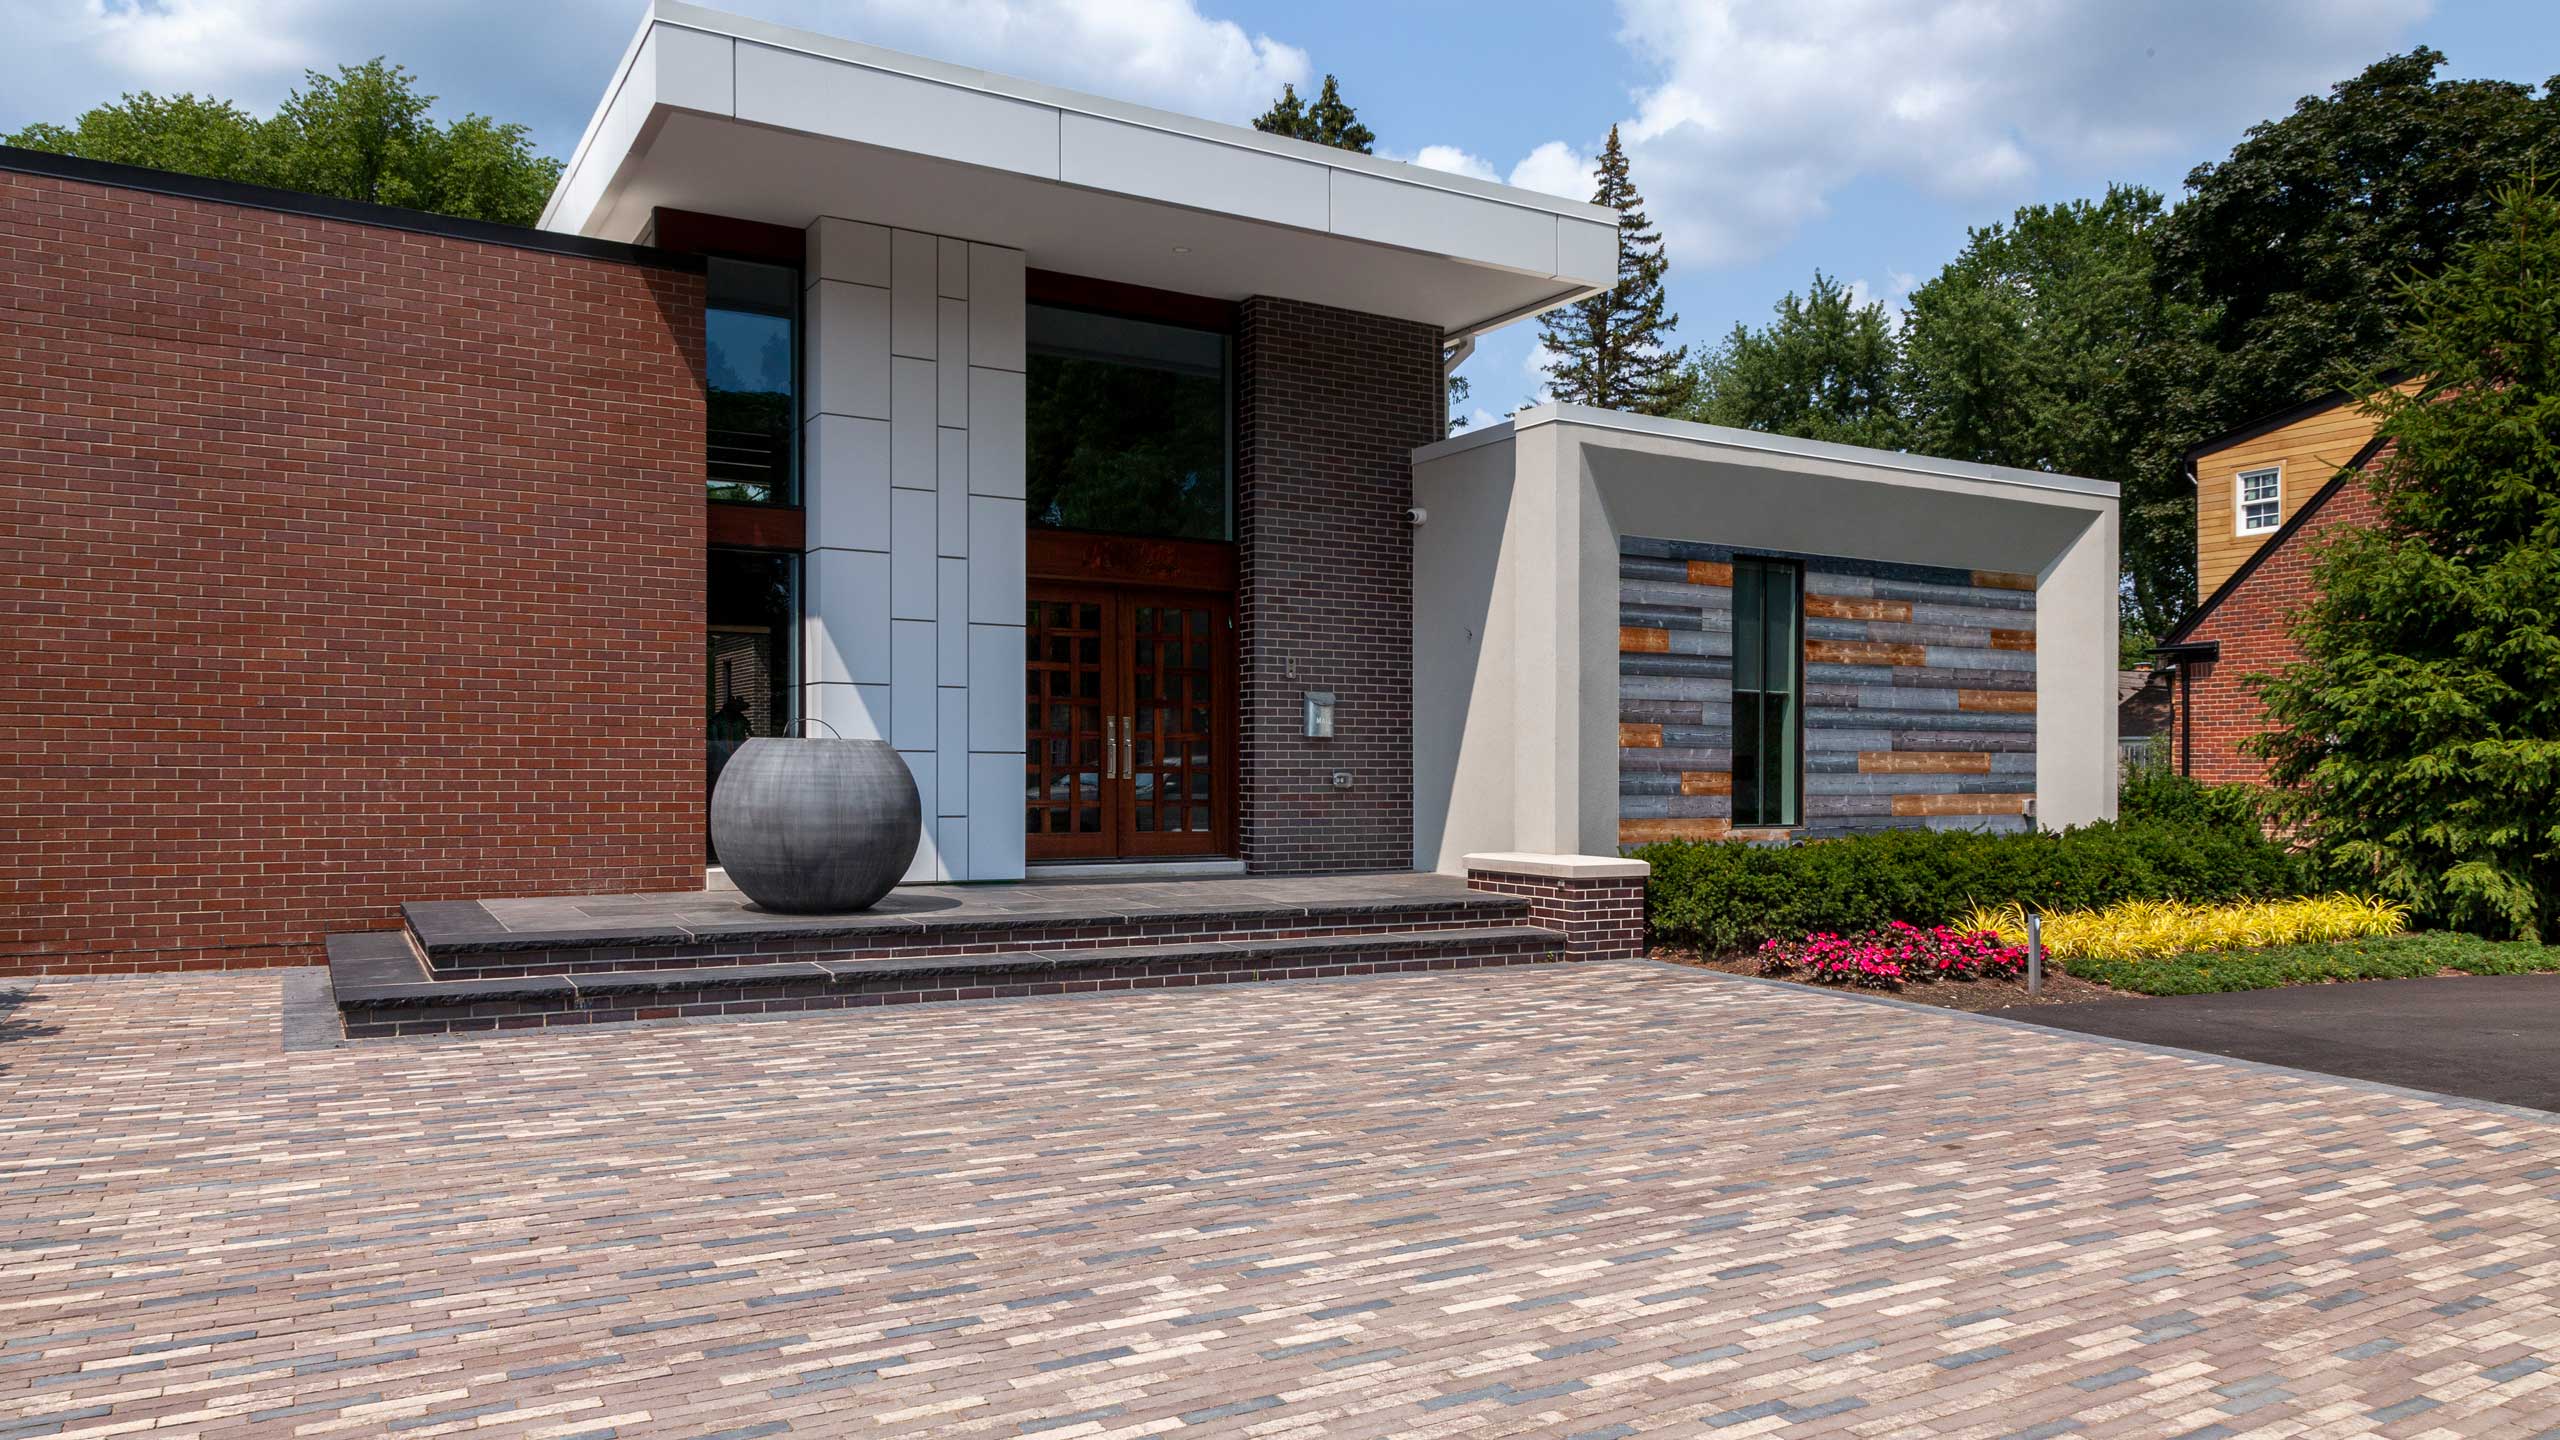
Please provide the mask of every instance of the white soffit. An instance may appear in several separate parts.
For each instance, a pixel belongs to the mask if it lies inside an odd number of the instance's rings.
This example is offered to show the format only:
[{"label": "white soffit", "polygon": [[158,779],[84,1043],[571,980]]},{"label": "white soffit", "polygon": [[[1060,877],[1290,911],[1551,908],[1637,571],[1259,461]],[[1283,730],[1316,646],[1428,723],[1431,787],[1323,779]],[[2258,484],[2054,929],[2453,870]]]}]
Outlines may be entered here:
[{"label": "white soffit", "polygon": [[658,206],[794,226],[831,214],[1020,248],[1035,267],[1228,299],[1270,294],[1432,323],[1459,337],[1592,293],[1616,282],[1615,216],[1600,207],[1020,81],[666,0],[655,0],[549,201],[542,228],[624,241],[641,237]]}]

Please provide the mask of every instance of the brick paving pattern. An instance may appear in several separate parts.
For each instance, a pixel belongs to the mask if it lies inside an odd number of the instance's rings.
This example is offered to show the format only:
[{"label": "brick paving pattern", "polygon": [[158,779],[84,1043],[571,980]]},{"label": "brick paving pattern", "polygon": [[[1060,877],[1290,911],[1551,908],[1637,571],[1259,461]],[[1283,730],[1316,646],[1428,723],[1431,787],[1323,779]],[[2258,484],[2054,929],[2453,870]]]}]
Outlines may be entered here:
[{"label": "brick paving pattern", "polygon": [[152,1435],[1943,1436],[2533,1435],[2560,1421],[2560,1132],[2544,1120],[1637,962],[1501,971],[285,1052],[275,973],[22,982],[0,1035],[0,1437]]}]

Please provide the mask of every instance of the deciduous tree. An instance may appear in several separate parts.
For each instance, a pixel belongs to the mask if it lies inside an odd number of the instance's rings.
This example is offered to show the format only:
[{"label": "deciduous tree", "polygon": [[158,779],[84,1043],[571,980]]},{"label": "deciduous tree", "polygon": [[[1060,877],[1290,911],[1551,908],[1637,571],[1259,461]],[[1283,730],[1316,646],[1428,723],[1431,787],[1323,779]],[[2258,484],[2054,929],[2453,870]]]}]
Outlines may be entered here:
[{"label": "deciduous tree", "polygon": [[313,70],[270,118],[261,121],[228,102],[187,94],[167,98],[146,92],[91,110],[71,125],[37,124],[5,138],[14,146],[505,223],[533,224],[560,172],[560,162],[535,154],[526,127],[471,114],[441,126],[429,114],[435,97],[418,92],[412,73],[379,58],[326,74]]},{"label": "deciduous tree", "polygon": [[2182,378],[2167,362],[2197,331],[2194,309],[2165,295],[2155,283],[2155,244],[2166,215],[2160,195],[2142,187],[2113,186],[2102,200],[2023,207],[2008,221],[1973,230],[1963,252],[1912,293],[1903,344],[1911,448],[1929,455],[2066,473],[2117,482],[2122,490],[2126,621],[2137,634],[2163,634],[2187,608],[2194,581],[2193,495],[2168,440],[2168,399]]},{"label": "deciduous tree", "polygon": [[1702,422],[1842,443],[1899,449],[1908,431],[1902,402],[1899,345],[1891,317],[1880,303],[1857,303],[1848,288],[1817,270],[1805,297],[1791,292],[1776,305],[1773,321],[1758,331],[1738,324],[1719,347],[1701,359],[1689,375],[1690,396],[1680,414]]}]

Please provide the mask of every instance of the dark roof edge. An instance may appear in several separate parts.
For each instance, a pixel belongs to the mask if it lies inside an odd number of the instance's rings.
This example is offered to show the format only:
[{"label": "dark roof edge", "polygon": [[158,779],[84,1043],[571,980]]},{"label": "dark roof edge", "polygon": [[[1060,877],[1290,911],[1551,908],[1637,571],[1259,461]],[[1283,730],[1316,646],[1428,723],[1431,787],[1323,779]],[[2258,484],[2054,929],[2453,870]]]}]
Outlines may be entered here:
[{"label": "dark roof edge", "polygon": [[[2364,392],[2351,389],[2327,393],[2257,418],[2235,428],[2204,440],[2181,454],[2181,465],[2191,466],[2202,456],[2283,428],[2315,414],[2359,400]],[[2378,377],[2383,388],[2395,387],[2418,374],[2414,367],[2398,367]]]},{"label": "dark roof edge", "polygon": [[0,145],[0,172],[16,172],[320,219],[600,261],[698,273],[705,267],[701,257],[647,247],[357,201]]},{"label": "dark roof edge", "polygon": [[2290,539],[2350,479],[2360,475],[2388,441],[2388,436],[2377,433],[2277,530],[2273,533],[2205,600],[2176,625],[2160,643],[2159,648],[2172,648],[2186,643],[2186,639],[2220,604],[2252,576],[2261,563]]}]

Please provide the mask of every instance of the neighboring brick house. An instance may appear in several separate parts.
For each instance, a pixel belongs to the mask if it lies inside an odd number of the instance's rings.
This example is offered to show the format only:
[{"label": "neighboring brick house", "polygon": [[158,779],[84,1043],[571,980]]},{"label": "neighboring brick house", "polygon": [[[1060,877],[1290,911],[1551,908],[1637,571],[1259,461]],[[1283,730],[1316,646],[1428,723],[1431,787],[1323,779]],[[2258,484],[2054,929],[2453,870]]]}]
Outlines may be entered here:
[{"label": "neighboring brick house", "polygon": [[2319,542],[2338,527],[2370,525],[2377,517],[2368,477],[2387,450],[2356,396],[2337,394],[2280,412],[2195,448],[2187,457],[2198,488],[2199,584],[2212,584],[2199,605],[2156,647],[2161,665],[2170,671],[2169,761],[2181,773],[2212,783],[2263,780],[2265,764],[2241,746],[2263,728],[2263,710],[2248,677],[2274,673],[2300,657],[2290,632],[2292,616],[2314,596],[2313,569]]}]

